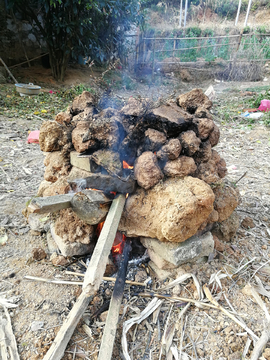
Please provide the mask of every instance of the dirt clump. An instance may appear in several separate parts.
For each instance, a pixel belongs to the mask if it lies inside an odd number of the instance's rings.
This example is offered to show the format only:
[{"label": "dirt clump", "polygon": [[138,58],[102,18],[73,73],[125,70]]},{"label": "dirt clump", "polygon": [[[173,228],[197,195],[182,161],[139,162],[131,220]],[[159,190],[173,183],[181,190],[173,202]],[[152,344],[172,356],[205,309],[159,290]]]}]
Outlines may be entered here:
[{"label": "dirt clump", "polygon": [[74,213],[72,209],[65,209],[60,211],[60,215],[55,223],[55,233],[62,238],[64,242],[78,242],[84,244],[90,244],[90,243],[94,236],[94,227],[85,223],[84,221],[80,220],[76,214]]},{"label": "dirt clump", "polygon": [[213,104],[212,103],[202,90],[203,89],[194,89],[189,92],[185,94],[181,94],[177,99],[177,101],[178,105],[186,111],[187,111],[191,114],[194,114],[199,107],[201,106],[208,110],[211,109],[211,108]]},{"label": "dirt clump", "polygon": [[138,190],[128,198],[124,212],[121,220],[119,229],[125,232],[129,236],[138,236],[156,238],[161,241],[180,242],[184,241],[195,234],[201,225],[208,217],[213,210],[214,196],[210,186],[198,179],[189,176],[182,179],[178,177],[169,179],[147,191],[143,189]]},{"label": "dirt clump", "polygon": [[149,151],[147,151],[137,158],[134,167],[134,174],[137,181],[140,186],[145,189],[149,189],[159,182],[164,176],[158,164],[156,155]]}]

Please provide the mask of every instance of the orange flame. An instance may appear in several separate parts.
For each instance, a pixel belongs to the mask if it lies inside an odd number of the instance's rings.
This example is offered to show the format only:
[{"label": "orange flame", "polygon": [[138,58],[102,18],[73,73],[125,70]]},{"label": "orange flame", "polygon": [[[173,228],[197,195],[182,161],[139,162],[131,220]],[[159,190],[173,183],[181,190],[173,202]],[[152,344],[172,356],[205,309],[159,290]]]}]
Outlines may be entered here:
[{"label": "orange flame", "polygon": [[123,160],[123,168],[126,169],[133,169],[134,167],[129,165],[126,161]]},{"label": "orange flame", "polygon": [[[113,254],[122,254],[124,246],[124,241],[126,240],[126,236],[118,231],[117,231],[112,248],[111,250]],[[99,237],[99,235],[103,227],[104,223],[105,222],[102,222],[98,224],[96,229],[96,233]]]}]

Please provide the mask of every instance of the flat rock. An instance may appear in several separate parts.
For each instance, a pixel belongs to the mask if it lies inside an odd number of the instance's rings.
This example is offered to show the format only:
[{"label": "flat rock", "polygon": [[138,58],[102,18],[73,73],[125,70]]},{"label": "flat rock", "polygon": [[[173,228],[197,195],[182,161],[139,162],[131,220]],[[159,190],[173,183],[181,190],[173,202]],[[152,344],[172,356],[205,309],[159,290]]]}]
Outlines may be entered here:
[{"label": "flat rock", "polygon": [[86,176],[82,178],[75,178],[74,173],[69,176],[69,179],[74,178],[71,180],[69,180],[69,184],[72,189],[76,192],[88,188],[102,190],[106,192],[129,193],[133,193],[136,187],[136,181],[130,178],[126,179],[122,179],[118,177],[112,177],[114,176],[98,173],[94,173],[92,174],[82,170],[81,172],[77,171],[75,172],[79,175],[81,173]]},{"label": "flat rock", "polygon": [[127,236],[134,237],[138,236],[156,238],[161,241],[174,242],[182,242],[194,235],[200,227],[207,219],[213,209],[213,205],[215,197],[209,185],[197,178],[189,177],[182,178],[176,177],[170,178],[163,182],[146,191],[140,188],[133,194],[128,197],[122,218],[119,227],[119,231],[125,232]]},{"label": "flat rock", "polygon": [[176,267],[182,264],[193,261],[198,258],[208,256],[213,252],[214,248],[214,241],[211,232],[208,232],[200,236],[193,236],[185,241],[181,243],[172,243],[162,242],[156,239],[150,238],[141,238],[142,243],[148,250],[151,260],[155,262],[153,258],[152,260],[151,254],[156,254],[165,261],[162,266],[170,266],[166,262],[170,264],[171,268]]}]

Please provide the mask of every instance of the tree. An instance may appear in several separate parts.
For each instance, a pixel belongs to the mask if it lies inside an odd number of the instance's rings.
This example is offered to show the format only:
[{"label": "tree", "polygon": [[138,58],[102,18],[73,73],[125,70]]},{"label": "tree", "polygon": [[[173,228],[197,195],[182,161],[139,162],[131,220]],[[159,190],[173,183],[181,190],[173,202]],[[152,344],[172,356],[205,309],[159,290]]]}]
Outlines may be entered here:
[{"label": "tree", "polygon": [[52,73],[55,79],[63,81],[65,72],[70,56],[84,55],[101,62],[108,59],[112,52],[117,52],[123,43],[124,31],[130,29],[131,25],[142,23],[143,17],[140,11],[140,2],[137,0],[50,0],[11,0],[8,5],[15,15],[31,22],[36,36],[38,36],[46,42],[49,54]]}]

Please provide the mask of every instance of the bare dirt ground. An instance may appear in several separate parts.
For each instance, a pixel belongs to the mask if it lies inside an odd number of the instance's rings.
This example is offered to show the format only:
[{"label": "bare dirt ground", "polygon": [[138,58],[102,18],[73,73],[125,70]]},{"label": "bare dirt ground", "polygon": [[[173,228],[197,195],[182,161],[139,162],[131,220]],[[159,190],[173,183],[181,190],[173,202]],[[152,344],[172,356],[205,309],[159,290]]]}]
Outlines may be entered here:
[{"label": "bare dirt ground", "polygon": [[[221,139],[217,149],[227,163],[229,179],[235,182],[243,175],[247,174],[236,184],[243,198],[238,210],[241,220],[248,217],[245,227],[241,226],[232,242],[216,253],[214,258],[206,262],[184,265],[177,274],[191,273],[198,279],[200,287],[209,283],[216,273],[215,279],[209,287],[218,302],[238,318],[241,326],[227,316],[219,309],[212,309],[190,305],[185,301],[179,300],[175,302],[165,299],[156,312],[138,325],[133,326],[127,336],[130,359],[219,359],[240,360],[246,346],[248,359],[253,348],[252,338],[248,332],[253,331],[259,338],[264,330],[266,315],[251,295],[243,290],[248,283],[265,289],[262,298],[267,310],[270,311],[270,281],[270,186],[269,181],[270,163],[270,129],[259,124],[252,127],[238,121],[229,123],[220,118],[215,118],[216,123],[220,126]],[[12,325],[21,359],[42,359],[77,298],[80,288],[76,285],[60,285],[30,281],[23,278],[30,275],[53,279],[75,280],[81,281],[80,277],[66,275],[66,267],[54,267],[49,260],[49,252],[45,235],[32,232],[21,212],[29,199],[35,195],[43,177],[44,169],[43,162],[44,156],[37,144],[26,144],[28,131],[39,128],[42,122],[40,119],[12,118],[0,115],[0,202],[0,275],[0,300],[4,298],[18,306],[9,310]],[[102,304],[110,299],[113,284],[105,282],[92,302],[73,335],[63,359],[97,359],[105,316],[101,315],[93,320],[91,316]],[[126,286],[120,320],[113,355],[115,359],[124,359],[121,344],[122,329],[124,321],[139,314],[152,300],[135,294],[145,289]],[[198,299],[198,290],[192,280],[188,279],[183,283],[161,293],[173,294],[181,297]],[[201,85],[204,90],[209,84],[185,84],[175,81],[150,90],[154,95],[169,94],[174,90],[184,92]],[[224,92],[225,88],[237,89],[250,86],[250,84],[227,84],[221,83],[214,86],[217,93],[217,102],[213,110],[222,105],[228,96],[233,96],[233,92]],[[118,92],[119,96],[126,98],[139,93],[143,96],[149,95],[149,87],[143,84],[130,93],[123,89]],[[143,282],[149,275],[142,265],[130,271],[129,277]],[[32,249],[42,247],[48,254],[46,259],[39,261],[32,260]],[[67,269],[75,271],[84,271],[81,263],[73,258],[74,263]],[[151,272],[153,292],[164,285],[155,279]],[[165,356],[160,351],[172,342],[171,351]],[[270,343],[261,359],[270,359]],[[86,323],[91,329],[92,335],[88,336],[82,327]],[[73,84],[76,74],[68,85]],[[47,90],[51,86],[48,81]]]}]

